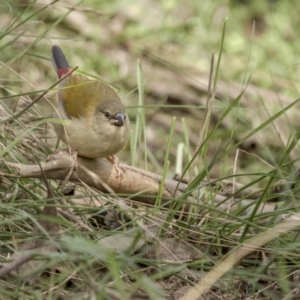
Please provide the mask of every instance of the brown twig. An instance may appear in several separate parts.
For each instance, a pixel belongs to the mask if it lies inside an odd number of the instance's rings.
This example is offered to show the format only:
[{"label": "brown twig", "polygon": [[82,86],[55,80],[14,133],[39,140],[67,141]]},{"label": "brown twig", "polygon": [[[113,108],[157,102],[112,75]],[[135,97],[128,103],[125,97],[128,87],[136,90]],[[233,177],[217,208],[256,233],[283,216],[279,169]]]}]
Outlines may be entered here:
[{"label": "brown twig", "polygon": [[[104,159],[88,159],[78,156],[78,166],[71,176],[70,181],[78,183],[83,183],[88,186],[95,188],[107,194],[107,186],[111,187],[109,192],[114,191],[113,195],[131,195],[131,199],[133,199],[149,205],[154,205],[159,189],[161,183],[162,177],[156,174],[137,168],[126,165],[122,165],[124,172],[124,176],[121,180],[115,171],[112,164],[108,161]],[[234,184],[228,181],[214,181],[210,182],[204,181],[199,185],[199,189],[208,189],[215,194],[216,208],[221,211],[226,211],[228,207],[227,200],[234,196],[234,200],[231,210],[237,209],[237,205],[248,208],[243,213],[247,213],[255,199],[259,198],[262,193],[261,189],[245,188],[240,184]],[[73,161],[68,152],[61,152],[51,156],[47,162],[43,165],[43,170],[48,179],[64,180]],[[162,195],[162,204],[167,206],[184,192],[187,187],[186,183],[180,183],[178,187],[178,181],[167,178],[165,181],[164,188]],[[25,178],[42,178],[42,173],[38,165],[26,165],[15,163],[6,163],[10,166],[18,169],[18,176]],[[193,197],[189,197],[187,200],[186,212],[194,202]],[[280,190],[277,185],[271,192],[275,194],[274,198],[279,197]],[[200,203],[205,203],[205,197],[206,193],[202,192]],[[270,204],[267,210],[276,209],[276,205]],[[1,174],[6,177],[15,176],[8,174]],[[233,190],[237,191],[235,195],[231,195]]]}]

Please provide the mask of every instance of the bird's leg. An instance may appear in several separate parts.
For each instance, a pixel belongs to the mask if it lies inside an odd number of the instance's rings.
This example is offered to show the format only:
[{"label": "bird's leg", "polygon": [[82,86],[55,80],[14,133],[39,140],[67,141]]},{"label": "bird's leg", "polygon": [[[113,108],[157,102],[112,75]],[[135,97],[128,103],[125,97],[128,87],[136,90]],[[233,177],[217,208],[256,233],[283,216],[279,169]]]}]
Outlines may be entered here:
[{"label": "bird's leg", "polygon": [[117,173],[117,176],[122,178],[124,176],[123,171],[119,163],[119,159],[114,155],[107,157],[107,161],[108,160],[113,164],[115,169]]},{"label": "bird's leg", "polygon": [[69,179],[72,174],[75,169],[76,171],[77,165],[77,159],[78,155],[77,151],[74,151],[70,150],[69,153],[72,159],[72,163],[70,167],[69,171],[63,183],[63,185],[65,185]]},{"label": "bird's leg", "polygon": [[74,151],[71,152],[71,156],[73,160],[72,169],[73,169],[72,171],[77,169],[77,164],[78,152],[74,150]]}]

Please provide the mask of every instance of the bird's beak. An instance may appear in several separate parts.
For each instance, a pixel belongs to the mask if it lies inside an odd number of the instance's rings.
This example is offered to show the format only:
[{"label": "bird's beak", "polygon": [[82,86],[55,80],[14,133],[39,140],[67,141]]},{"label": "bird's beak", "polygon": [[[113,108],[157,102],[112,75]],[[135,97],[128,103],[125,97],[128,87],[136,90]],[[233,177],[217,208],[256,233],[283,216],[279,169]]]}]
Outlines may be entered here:
[{"label": "bird's beak", "polygon": [[122,113],[118,113],[112,120],[111,118],[111,123],[116,126],[122,126],[124,125],[126,116]]}]

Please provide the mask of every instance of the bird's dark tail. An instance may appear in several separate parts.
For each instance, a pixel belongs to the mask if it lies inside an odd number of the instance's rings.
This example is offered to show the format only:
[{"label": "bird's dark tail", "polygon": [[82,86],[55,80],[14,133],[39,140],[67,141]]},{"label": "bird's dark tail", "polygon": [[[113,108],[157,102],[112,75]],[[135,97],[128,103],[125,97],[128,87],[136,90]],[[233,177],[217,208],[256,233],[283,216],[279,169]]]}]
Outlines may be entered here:
[{"label": "bird's dark tail", "polygon": [[57,73],[59,79],[70,71],[70,68],[66,58],[60,47],[59,47],[55,45],[52,48],[52,59],[53,65]]}]

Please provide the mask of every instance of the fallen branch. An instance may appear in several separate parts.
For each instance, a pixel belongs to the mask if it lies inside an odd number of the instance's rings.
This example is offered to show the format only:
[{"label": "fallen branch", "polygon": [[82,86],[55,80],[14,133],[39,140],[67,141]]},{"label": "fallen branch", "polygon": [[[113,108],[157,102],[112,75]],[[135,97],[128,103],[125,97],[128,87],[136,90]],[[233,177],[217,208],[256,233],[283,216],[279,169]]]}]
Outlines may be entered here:
[{"label": "fallen branch", "polygon": [[[156,174],[137,168],[122,164],[121,166],[124,171],[124,176],[119,177],[115,169],[111,163],[105,159],[89,159],[78,156],[77,167],[69,178],[70,182],[83,183],[100,191],[106,193],[108,192],[117,194],[130,195],[132,199],[136,200],[149,205],[154,205],[157,197],[162,177]],[[224,181],[220,182],[216,181],[209,183],[204,181],[200,184],[198,189],[210,187],[210,192],[215,193],[215,206],[221,211],[225,211],[228,207],[225,200],[232,196],[233,191],[237,191],[234,198],[238,203],[239,206],[248,206],[263,193],[261,190],[252,188],[244,188],[241,184]],[[71,156],[66,152],[61,152],[52,155],[42,167],[47,179],[64,180],[68,174],[74,162]],[[166,179],[162,195],[162,204],[179,197],[186,189],[188,185],[172,179]],[[25,165],[17,163],[6,163],[11,167],[17,168],[17,177],[26,178],[44,178],[39,165]],[[271,203],[267,205],[265,202],[263,211],[268,211],[276,209],[275,204]],[[187,200],[186,212],[188,211],[191,204],[195,202],[192,194]],[[206,203],[206,193],[201,193],[200,205]],[[273,188],[275,194],[279,194],[280,190],[277,186]],[[12,177],[16,175],[10,174],[5,174],[4,177]],[[237,205],[232,205],[231,210],[236,209]],[[196,203],[199,205],[199,198]],[[241,202],[240,198],[244,199]],[[248,195],[249,199],[246,199]]]}]

